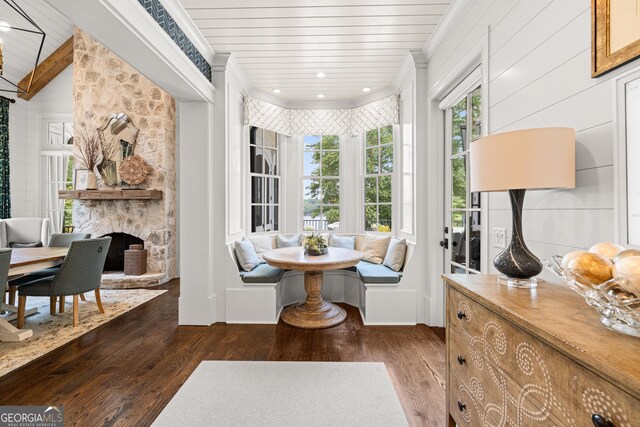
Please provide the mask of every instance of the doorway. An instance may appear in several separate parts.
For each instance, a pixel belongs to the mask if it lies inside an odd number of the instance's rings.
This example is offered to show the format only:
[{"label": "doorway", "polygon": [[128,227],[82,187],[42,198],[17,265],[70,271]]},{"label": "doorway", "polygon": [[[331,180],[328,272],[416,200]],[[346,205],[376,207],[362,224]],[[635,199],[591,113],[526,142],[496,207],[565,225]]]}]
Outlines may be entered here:
[{"label": "doorway", "polygon": [[483,101],[480,80],[480,71],[476,70],[453,90],[439,105],[444,114],[445,141],[444,220],[444,238],[441,243],[445,250],[445,258],[444,272],[455,274],[477,274],[483,271],[484,259],[483,240],[486,226],[483,213],[483,197],[479,192],[470,192],[469,148],[471,143],[482,136]]}]

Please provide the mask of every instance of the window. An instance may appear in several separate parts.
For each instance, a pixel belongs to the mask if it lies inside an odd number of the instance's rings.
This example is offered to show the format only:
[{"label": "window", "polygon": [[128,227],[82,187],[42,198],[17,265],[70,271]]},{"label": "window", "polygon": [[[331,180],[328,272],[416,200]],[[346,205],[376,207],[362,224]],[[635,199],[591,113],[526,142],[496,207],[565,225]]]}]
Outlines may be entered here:
[{"label": "window", "polygon": [[73,128],[71,123],[61,120],[49,120],[45,119],[42,123],[43,134],[41,142],[43,191],[42,192],[43,204],[45,216],[51,220],[53,233],[73,232],[72,217],[73,200],[59,200],[58,190],[69,190],[74,188],[74,159],[72,150],[73,138]]},{"label": "window", "polygon": [[304,214],[303,223],[303,229],[307,231],[334,230],[339,230],[340,212],[340,156],[339,137],[335,135],[327,135],[323,136],[305,136],[304,141],[303,164],[304,162],[303,181],[304,192],[303,203]]},{"label": "window", "polygon": [[251,198],[250,202],[251,216],[251,232],[266,232],[279,230],[279,201],[280,173],[278,161],[278,138],[276,133],[268,130],[252,127],[250,131],[250,162]]},{"label": "window", "polygon": [[387,126],[382,128],[371,130],[366,133],[365,152],[364,203],[365,229],[368,231],[391,232],[392,226],[392,177],[394,164],[393,145],[393,133],[392,126]]}]

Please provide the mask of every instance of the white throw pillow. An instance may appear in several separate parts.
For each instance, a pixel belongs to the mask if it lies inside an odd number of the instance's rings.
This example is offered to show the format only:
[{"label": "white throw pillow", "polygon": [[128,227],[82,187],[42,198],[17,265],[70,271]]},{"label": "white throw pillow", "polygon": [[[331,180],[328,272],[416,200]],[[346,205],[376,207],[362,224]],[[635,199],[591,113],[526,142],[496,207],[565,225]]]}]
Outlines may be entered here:
[{"label": "white throw pillow", "polygon": [[401,239],[393,238],[390,242],[383,264],[388,267],[395,271],[400,271],[402,268],[404,263],[406,251],[407,246],[406,239]]},{"label": "white throw pillow", "polygon": [[257,267],[261,262],[257,255],[253,244],[246,240],[239,240],[235,242],[235,254],[238,261],[242,269],[246,271],[250,271]]},{"label": "white throw pillow", "polygon": [[247,238],[253,245],[259,259],[263,260],[262,254],[273,249],[273,236],[269,235],[258,235],[254,236],[251,236]]},{"label": "white throw pillow", "polygon": [[278,235],[276,237],[276,246],[279,248],[290,247],[294,247],[301,246],[301,234],[296,234],[292,236],[288,236]]},{"label": "white throw pillow", "polygon": [[376,264],[381,264],[386,256],[387,251],[391,238],[390,236],[386,236],[366,235],[364,238],[363,251],[363,260]]},{"label": "white throw pillow", "polygon": [[334,247],[349,249],[355,249],[355,236],[343,236],[331,235],[330,237],[329,246]]}]

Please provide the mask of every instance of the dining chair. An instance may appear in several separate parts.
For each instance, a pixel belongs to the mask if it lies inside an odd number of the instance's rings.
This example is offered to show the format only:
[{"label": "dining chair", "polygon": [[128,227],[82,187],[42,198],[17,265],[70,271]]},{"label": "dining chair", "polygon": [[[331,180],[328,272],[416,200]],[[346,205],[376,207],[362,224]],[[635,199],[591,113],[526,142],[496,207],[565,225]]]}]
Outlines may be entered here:
[{"label": "dining chair", "polygon": [[10,267],[12,249],[0,249],[0,295],[2,296],[2,300],[0,300],[0,303],[5,300],[5,295],[8,276],[8,272]]},{"label": "dining chair", "polygon": [[[8,284],[9,288],[9,304],[15,304],[15,296],[17,288],[21,285],[41,278],[51,276],[56,274],[60,266],[55,266],[48,268],[34,271],[22,276],[10,280]],[[73,241],[79,240],[83,240],[91,238],[91,233],[55,233],[50,236],[48,247],[69,247]],[[84,294],[80,297],[84,300]]]},{"label": "dining chair", "polygon": [[44,277],[22,285],[18,289],[18,310],[17,325],[18,329],[22,329],[24,325],[24,318],[27,296],[47,296],[51,298],[50,310],[55,312],[55,305],[56,297],[60,297],[61,304],[64,304],[64,296],[73,295],[73,325],[78,326],[78,305],[79,295],[94,289],[99,312],[104,313],[100,293],[101,277],[107,254],[111,241],[111,237],[99,238],[73,241],[67,254],[57,273],[53,276]]}]

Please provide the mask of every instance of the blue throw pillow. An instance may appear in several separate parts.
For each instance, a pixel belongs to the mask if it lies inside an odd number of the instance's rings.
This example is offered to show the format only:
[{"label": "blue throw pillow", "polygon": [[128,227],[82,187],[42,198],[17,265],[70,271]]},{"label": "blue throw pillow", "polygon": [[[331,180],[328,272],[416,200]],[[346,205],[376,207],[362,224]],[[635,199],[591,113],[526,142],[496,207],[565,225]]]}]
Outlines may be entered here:
[{"label": "blue throw pillow", "polygon": [[296,234],[289,237],[281,235],[276,235],[276,244],[277,248],[294,247],[301,246],[301,234]]},{"label": "blue throw pillow", "polygon": [[241,267],[245,271],[251,271],[262,262],[259,259],[253,244],[247,240],[239,240],[235,242],[235,254],[238,261]]},{"label": "blue throw pillow", "polygon": [[355,236],[341,236],[331,235],[330,240],[329,246],[334,247],[349,249],[353,250],[355,247]]}]

